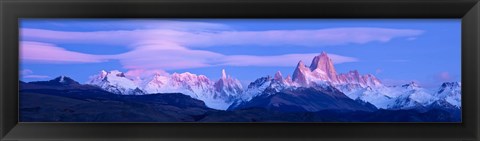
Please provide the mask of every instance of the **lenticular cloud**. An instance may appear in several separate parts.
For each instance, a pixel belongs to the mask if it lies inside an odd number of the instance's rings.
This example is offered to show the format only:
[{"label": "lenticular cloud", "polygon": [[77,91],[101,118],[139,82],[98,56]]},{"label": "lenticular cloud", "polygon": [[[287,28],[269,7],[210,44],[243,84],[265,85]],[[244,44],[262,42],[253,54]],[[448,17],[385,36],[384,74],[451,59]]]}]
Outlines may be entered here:
[{"label": "lenticular cloud", "polygon": [[[290,60],[307,60],[317,54],[284,54],[267,56],[245,55],[239,54],[231,55],[227,55],[206,50],[213,46],[224,46],[229,47],[239,45],[253,45],[264,48],[270,48],[273,50],[280,46],[290,45],[295,46],[316,47],[341,45],[350,44],[363,44],[371,42],[387,42],[395,38],[411,38],[421,35],[424,31],[409,29],[375,28],[365,27],[351,27],[349,28],[332,28],[312,30],[276,30],[254,31],[236,31],[229,28],[210,29],[205,31],[201,30],[192,31],[173,29],[149,29],[127,30],[97,31],[80,32],[76,31],[61,31],[25,28],[21,30],[22,39],[27,41],[21,41],[23,61],[42,63],[96,63],[111,60],[118,60],[126,69],[159,69],[168,70],[198,68],[216,66],[292,66],[293,62]],[[124,46],[130,50],[123,53],[112,55],[95,55],[67,50],[61,47],[56,44],[94,44],[117,45]],[[331,54],[334,63],[355,62],[359,60],[353,57]],[[45,43],[33,42],[39,40]]]}]

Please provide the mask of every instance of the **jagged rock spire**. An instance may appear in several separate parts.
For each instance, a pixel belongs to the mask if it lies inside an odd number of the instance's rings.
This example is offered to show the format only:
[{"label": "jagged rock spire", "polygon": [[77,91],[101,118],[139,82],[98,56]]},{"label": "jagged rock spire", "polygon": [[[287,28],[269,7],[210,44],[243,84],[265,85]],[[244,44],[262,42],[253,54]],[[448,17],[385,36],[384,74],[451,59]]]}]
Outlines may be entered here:
[{"label": "jagged rock spire", "polygon": [[225,69],[222,69],[222,77],[220,78],[225,79],[227,78],[227,77]]},{"label": "jagged rock spire", "polygon": [[331,58],[328,57],[327,53],[323,51],[320,55],[314,57],[310,66],[310,70],[314,72],[317,68],[318,69],[324,72],[327,76],[329,80],[333,82],[337,82],[337,73],[332,61]]},{"label": "jagged rock spire", "polygon": [[280,71],[278,71],[275,73],[274,80],[278,81],[282,81],[283,77]]},{"label": "jagged rock spire", "polygon": [[300,60],[292,76],[292,81],[303,85],[307,85],[308,83],[306,76],[306,75],[311,72],[310,71],[304,64],[302,60]]}]

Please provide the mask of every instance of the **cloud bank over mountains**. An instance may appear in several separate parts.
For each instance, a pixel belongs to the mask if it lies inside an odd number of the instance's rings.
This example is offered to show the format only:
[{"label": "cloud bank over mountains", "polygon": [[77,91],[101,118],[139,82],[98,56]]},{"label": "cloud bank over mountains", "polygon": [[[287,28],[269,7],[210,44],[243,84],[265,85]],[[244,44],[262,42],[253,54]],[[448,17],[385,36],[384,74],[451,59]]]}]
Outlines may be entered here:
[{"label": "cloud bank over mountains", "polygon": [[[139,29],[131,29],[128,24],[114,25],[120,27],[121,30],[77,31],[65,31],[44,29],[26,28],[21,28],[21,53],[23,61],[33,63],[96,63],[117,60],[127,69],[158,69],[169,70],[199,68],[217,66],[294,66],[292,60],[307,60],[315,56],[316,53],[267,55],[229,55],[206,50],[210,47],[219,46],[229,47],[238,45],[249,46],[257,46],[261,48],[270,48],[274,50],[281,46],[301,46],[314,48],[353,44],[363,44],[373,42],[388,42],[396,38],[413,38],[420,35],[425,31],[410,29],[376,28],[364,27],[329,28],[312,30],[279,30],[245,31],[236,30],[228,25],[197,22],[186,22],[168,21],[162,24],[148,23],[140,24]],[[123,46],[129,50],[122,53],[110,55],[102,55],[85,53],[68,50],[61,46],[66,44],[98,44]],[[336,54],[329,54],[335,64],[361,61],[358,58]]]}]

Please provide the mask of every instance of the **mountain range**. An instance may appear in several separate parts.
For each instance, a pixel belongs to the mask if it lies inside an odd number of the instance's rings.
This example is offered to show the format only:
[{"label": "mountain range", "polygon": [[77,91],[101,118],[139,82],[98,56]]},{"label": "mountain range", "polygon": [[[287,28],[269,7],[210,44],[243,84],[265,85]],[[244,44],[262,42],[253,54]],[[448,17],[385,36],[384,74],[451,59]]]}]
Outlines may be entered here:
[{"label": "mountain range", "polygon": [[48,81],[26,82],[20,81],[20,104],[23,121],[196,121],[213,122],[226,121],[326,121],[427,121],[461,121],[461,82],[445,82],[436,89],[426,89],[413,82],[407,84],[395,86],[388,86],[372,74],[360,74],[356,69],[345,73],[338,73],[327,53],[323,52],[313,58],[310,67],[299,61],[292,75],[283,76],[280,71],[276,72],[273,77],[268,75],[257,79],[244,88],[238,80],[227,74],[225,70],[221,70],[221,77],[214,81],[203,75],[192,74],[188,72],[168,74],[164,73],[156,73],[142,78],[129,76],[122,72],[116,70],[110,71],[102,71],[98,74],[93,76],[86,84],[82,84],[66,76],[61,76]]},{"label": "mountain range", "polygon": [[[316,94],[320,94],[325,95],[327,90],[334,100],[339,97],[348,99],[357,103],[369,105],[378,109],[421,109],[431,105],[441,103],[445,107],[452,107],[461,108],[461,82],[445,82],[436,89],[427,89],[423,88],[414,82],[398,86],[385,86],[378,78],[371,74],[362,75],[357,70],[353,70],[346,73],[337,73],[333,62],[328,56],[327,52],[323,52],[314,58],[309,66],[305,65],[303,61],[299,61],[292,76],[283,77],[281,72],[276,72],[273,77],[267,76],[258,79],[250,83],[247,88],[243,88],[240,81],[226,74],[225,70],[222,70],[221,78],[217,80],[211,80],[204,75],[198,75],[187,72],[183,73],[163,74],[157,73],[149,78],[143,79],[138,79],[128,78],[124,73],[117,71],[102,71],[88,82],[89,85],[97,86],[105,90],[116,94],[127,95],[140,95],[158,93],[182,93],[205,102],[208,107],[221,110],[230,109],[234,109],[238,106],[245,107],[250,103],[257,103],[263,101],[273,104],[280,101],[272,101],[264,98],[277,99],[285,98],[296,94],[315,97]],[[311,104],[301,105],[306,103],[294,103],[293,105],[299,104],[302,109],[307,111],[311,111]],[[317,105],[318,110],[323,110],[322,105]],[[302,97],[309,100],[312,97]],[[283,103],[281,104],[292,105],[292,104]]]},{"label": "mountain range", "polygon": [[102,70],[99,74],[95,75],[88,83],[90,85],[97,86],[105,90],[116,94],[127,95],[139,95],[159,93],[181,93],[203,101],[211,108],[220,109],[225,109],[237,99],[235,98],[243,93],[243,89],[240,81],[231,77],[226,74],[225,70],[222,70],[222,77],[218,80],[215,81],[211,80],[204,75],[198,75],[187,72],[183,73],[164,74],[156,73],[149,78],[141,79],[139,78],[135,79],[129,78],[122,72],[115,70],[109,72]]},{"label": "mountain range", "polygon": [[[241,103],[227,110],[218,110],[210,108],[202,101],[181,93],[161,93],[137,95],[123,95],[110,92],[98,86],[81,84],[66,76],[61,76],[48,81],[28,82],[20,81],[19,106],[19,121],[24,122],[461,122],[461,110],[455,107],[444,107],[444,101],[437,101],[423,109],[405,109],[391,110],[377,109],[373,105],[357,100],[353,100],[340,93],[332,87],[324,87],[327,89],[311,88],[300,88],[287,90],[275,93],[272,88],[270,94],[263,94],[255,97],[247,103]],[[443,92],[448,91],[446,88]]]}]

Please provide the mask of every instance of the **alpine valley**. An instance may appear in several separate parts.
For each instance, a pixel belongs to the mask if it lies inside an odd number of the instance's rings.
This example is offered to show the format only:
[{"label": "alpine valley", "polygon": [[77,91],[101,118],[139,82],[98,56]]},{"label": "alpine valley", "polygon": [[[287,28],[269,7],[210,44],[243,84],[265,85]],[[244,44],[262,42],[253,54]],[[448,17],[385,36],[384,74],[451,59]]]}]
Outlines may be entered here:
[{"label": "alpine valley", "polygon": [[222,70],[220,79],[212,80],[204,75],[193,74],[188,72],[168,74],[164,73],[155,73],[146,77],[131,77],[117,70],[109,71],[102,71],[98,74],[93,76],[86,84],[81,84],[66,76],[61,76],[49,81],[24,82],[20,81],[20,121],[25,122],[57,121],[64,122],[72,121],[95,122],[240,122],[461,122],[461,82],[445,82],[434,89],[423,88],[414,82],[396,86],[388,86],[372,74],[362,74],[356,70],[338,74],[334,65],[327,53],[323,52],[314,58],[308,67],[304,62],[299,61],[292,75],[283,76],[279,71],[272,76],[261,77],[251,83],[245,89],[239,81]]}]

